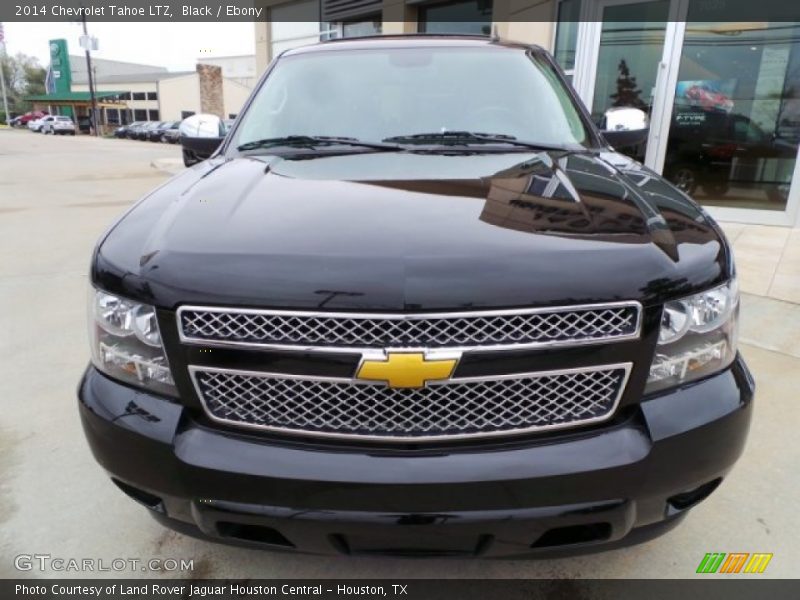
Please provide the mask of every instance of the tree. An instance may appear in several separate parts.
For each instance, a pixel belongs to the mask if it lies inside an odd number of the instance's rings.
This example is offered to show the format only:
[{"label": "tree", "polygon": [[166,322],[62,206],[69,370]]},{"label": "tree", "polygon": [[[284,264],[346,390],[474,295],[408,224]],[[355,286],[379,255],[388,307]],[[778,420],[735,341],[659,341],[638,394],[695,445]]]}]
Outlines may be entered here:
[{"label": "tree", "polygon": [[31,103],[23,100],[25,96],[42,94],[46,93],[45,85],[46,69],[41,66],[36,58],[18,52],[15,56],[3,55],[0,59],[0,68],[2,68],[5,79],[9,111],[14,116],[31,110]]},{"label": "tree", "polygon": [[629,68],[625,60],[623,58],[618,65],[619,76],[616,81],[617,88],[615,93],[610,95],[613,107],[631,107],[643,109],[647,109],[647,104],[641,99],[642,90],[637,89],[637,84],[636,77],[631,76]]},{"label": "tree", "polygon": [[24,87],[24,94],[25,96],[46,94],[46,89],[45,82],[47,70],[38,64],[34,58],[33,62],[27,62],[22,64]]}]

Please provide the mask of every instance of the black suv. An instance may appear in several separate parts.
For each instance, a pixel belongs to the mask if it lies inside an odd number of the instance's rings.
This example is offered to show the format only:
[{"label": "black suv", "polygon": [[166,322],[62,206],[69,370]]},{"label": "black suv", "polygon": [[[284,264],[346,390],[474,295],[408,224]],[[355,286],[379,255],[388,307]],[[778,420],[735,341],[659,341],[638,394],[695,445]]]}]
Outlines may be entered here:
[{"label": "black suv", "polygon": [[640,541],[667,530],[719,486],[742,451],[752,414],[753,381],[736,347],[738,294],[731,248],[717,225],[696,203],[652,171],[612,150],[545,50],[486,38],[403,36],[331,42],[285,52],[270,67],[222,145],[209,159],[181,173],[136,204],[101,238],[91,262],[91,360],[79,388],[80,412],[91,448],[116,485],[169,527],[218,541],[319,553],[496,556],[568,552]]}]

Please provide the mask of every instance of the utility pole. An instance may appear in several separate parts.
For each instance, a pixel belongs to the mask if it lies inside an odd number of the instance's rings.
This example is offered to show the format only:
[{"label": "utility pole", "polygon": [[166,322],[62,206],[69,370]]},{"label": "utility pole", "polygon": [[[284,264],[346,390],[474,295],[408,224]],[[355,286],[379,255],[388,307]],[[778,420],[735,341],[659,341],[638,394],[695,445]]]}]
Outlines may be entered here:
[{"label": "utility pole", "polygon": [[2,92],[4,112],[6,123],[8,123],[10,119],[8,108],[6,86],[3,67],[5,62],[6,50],[3,24],[0,22],[0,88],[2,88]]},{"label": "utility pole", "polygon": [[[92,69],[90,50],[90,45],[88,42],[85,47],[85,52],[87,68],[88,81],[91,100],[91,122],[94,129],[94,135],[99,137],[99,125],[97,116],[97,106]],[[86,15],[83,11],[82,20],[83,32],[86,40],[89,40],[87,28]]]}]

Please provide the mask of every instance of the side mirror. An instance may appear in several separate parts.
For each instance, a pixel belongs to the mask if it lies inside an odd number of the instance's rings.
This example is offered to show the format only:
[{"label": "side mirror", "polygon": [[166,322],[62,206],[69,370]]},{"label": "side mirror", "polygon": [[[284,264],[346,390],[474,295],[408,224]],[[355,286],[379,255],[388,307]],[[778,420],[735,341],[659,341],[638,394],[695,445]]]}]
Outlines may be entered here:
[{"label": "side mirror", "polygon": [[216,138],[223,137],[222,120],[218,116],[210,114],[197,114],[188,117],[181,122],[179,129],[182,136],[194,138]]},{"label": "side mirror", "polygon": [[647,114],[641,109],[630,107],[612,107],[605,112],[602,125],[602,133],[608,143],[616,149],[634,147],[646,143],[649,132],[649,122]]},{"label": "side mirror", "polygon": [[209,158],[216,150],[224,138],[227,131],[225,124],[221,118],[215,115],[202,113],[190,116],[183,120],[178,127],[180,134],[180,142],[182,146],[183,158],[184,163],[187,167]]}]

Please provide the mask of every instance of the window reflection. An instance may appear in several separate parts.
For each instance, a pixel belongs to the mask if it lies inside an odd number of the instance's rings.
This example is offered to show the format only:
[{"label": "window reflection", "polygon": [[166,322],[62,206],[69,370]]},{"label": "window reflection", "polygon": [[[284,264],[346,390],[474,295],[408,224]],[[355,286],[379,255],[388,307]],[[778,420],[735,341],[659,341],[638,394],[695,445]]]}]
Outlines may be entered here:
[{"label": "window reflection", "polygon": [[614,107],[635,107],[649,112],[657,74],[657,66],[662,57],[670,0],[659,0],[654,2],[646,1],[633,4],[612,5],[604,9],[592,114],[596,123],[600,124],[607,109]]},{"label": "window reflection", "polygon": [[[666,33],[666,25],[670,4],[669,0],[645,0],[640,2],[611,4],[602,10],[603,21],[599,47],[598,62],[592,108],[592,118],[601,129],[607,129],[606,117],[608,109],[621,108],[638,108],[650,117],[659,62],[662,57]],[[644,161],[646,144],[642,143],[631,147],[618,147],[619,151],[639,161]]]},{"label": "window reflection", "polygon": [[558,13],[557,17],[558,25],[556,32],[556,38],[554,46],[554,57],[568,77],[572,77],[575,66],[575,61],[578,33],[579,20],[581,8],[581,0],[562,0],[558,5]]},{"label": "window reflection", "polygon": [[420,32],[435,34],[468,34],[489,35],[491,31],[492,0],[457,0],[447,2],[421,5],[419,9],[418,26]]},{"label": "window reflection", "polygon": [[800,138],[800,26],[796,23],[732,22],[688,22],[679,71],[664,170],[665,175],[678,186],[704,204],[785,211]]}]

